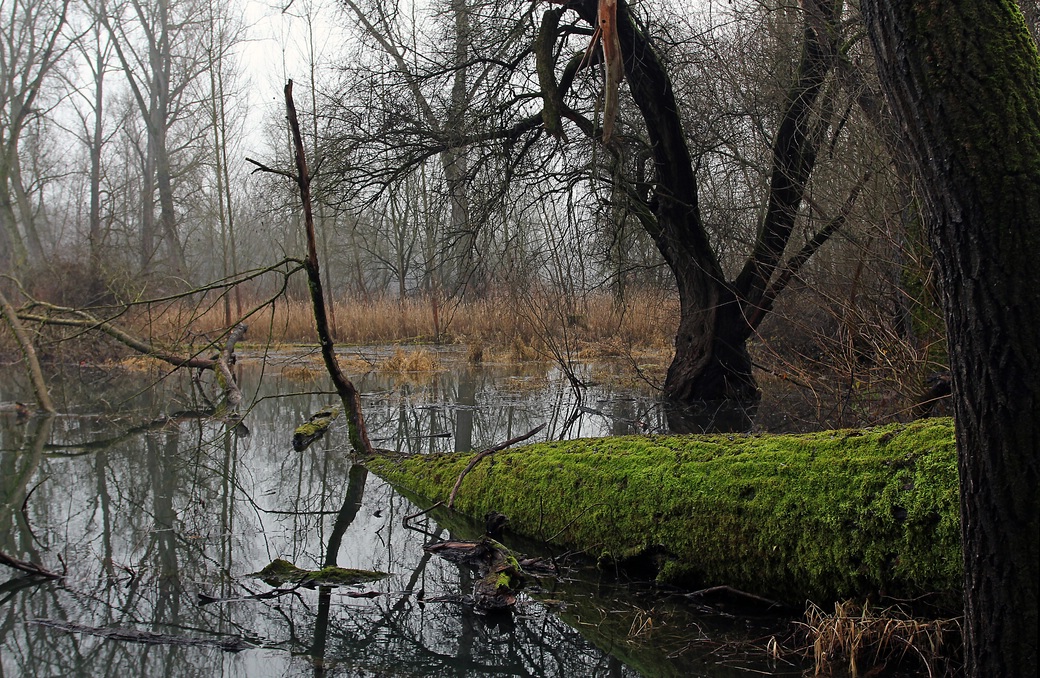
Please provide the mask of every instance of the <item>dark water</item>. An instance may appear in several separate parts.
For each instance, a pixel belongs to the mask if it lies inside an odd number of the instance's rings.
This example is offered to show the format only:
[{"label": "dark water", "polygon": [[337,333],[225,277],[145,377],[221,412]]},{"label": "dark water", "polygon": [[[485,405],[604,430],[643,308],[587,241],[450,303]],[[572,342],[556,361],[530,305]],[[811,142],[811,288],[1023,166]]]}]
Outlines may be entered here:
[{"label": "dark water", "polygon": [[[148,373],[69,366],[50,380],[64,414],[20,421],[11,410],[0,412],[0,553],[66,574],[59,582],[40,581],[0,566],[0,666],[3,676],[676,676],[801,675],[801,668],[743,651],[748,642],[761,649],[782,627],[775,619],[728,615],[724,610],[695,605],[682,596],[607,580],[592,568],[578,567],[529,588],[512,616],[487,616],[456,602],[433,602],[472,590],[473,573],[424,552],[423,545],[452,536],[475,537],[465,523],[446,516],[415,521],[422,531],[404,529],[401,519],[418,508],[350,459],[343,423],[302,454],[290,448],[291,429],[331,401],[324,378],[289,378],[281,369],[308,363],[294,356],[238,366],[246,401],[245,430],[200,416],[210,389],[180,373],[161,381]],[[544,368],[463,367],[423,377],[395,378],[373,372],[358,379],[374,444],[413,452],[482,448],[547,423],[539,439],[663,430],[668,420],[650,390],[591,387],[579,399],[558,371]],[[250,575],[278,557],[312,570],[328,564],[389,572],[383,581],[356,587],[301,589],[272,598],[253,598],[272,589]],[[7,368],[0,372],[0,404],[29,394],[20,370]],[[540,547],[513,542],[514,547],[529,553]]]}]

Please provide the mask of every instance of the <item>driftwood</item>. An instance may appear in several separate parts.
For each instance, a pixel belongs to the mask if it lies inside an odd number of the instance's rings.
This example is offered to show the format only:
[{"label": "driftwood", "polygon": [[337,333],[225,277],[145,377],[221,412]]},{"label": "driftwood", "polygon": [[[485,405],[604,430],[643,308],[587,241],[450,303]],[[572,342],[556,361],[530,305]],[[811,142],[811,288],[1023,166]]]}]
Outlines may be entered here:
[{"label": "driftwood", "polygon": [[488,611],[503,611],[511,609],[516,604],[516,594],[525,585],[525,578],[520,563],[512,552],[500,543],[488,537],[476,542],[462,541],[446,541],[427,546],[424,550],[437,555],[451,562],[472,567],[478,571],[479,577],[474,586],[473,603],[477,609]]},{"label": "driftwood", "polygon": [[307,422],[297,427],[294,431],[292,442],[293,449],[299,453],[324,436],[340,412],[340,407],[328,406],[312,414]]}]

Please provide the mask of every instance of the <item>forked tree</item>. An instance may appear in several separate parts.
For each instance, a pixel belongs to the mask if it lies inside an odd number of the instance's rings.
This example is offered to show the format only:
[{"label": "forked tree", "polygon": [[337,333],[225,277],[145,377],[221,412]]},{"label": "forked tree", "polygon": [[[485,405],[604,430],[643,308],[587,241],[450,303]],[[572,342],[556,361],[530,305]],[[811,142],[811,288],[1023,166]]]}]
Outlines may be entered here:
[{"label": "forked tree", "polygon": [[[864,179],[857,172],[848,176],[837,208],[818,222],[824,224],[801,244],[792,242],[804,221],[806,192],[817,164],[817,155],[834,121],[824,99],[835,84],[835,66],[841,58],[842,0],[807,0],[798,13],[800,43],[790,83],[774,119],[759,220],[747,230],[758,231],[742,265],[728,278],[699,201],[698,154],[693,150],[667,60],[658,50],[657,37],[624,0],[573,0],[560,4],[471,6],[469,56],[461,66],[450,51],[415,58],[429,70],[421,75],[395,50],[390,70],[402,83],[417,91],[447,89],[455,68],[481,73],[472,86],[487,89],[480,97],[471,96],[462,135],[427,124],[423,109],[365,113],[381,122],[366,142],[377,150],[351,158],[359,183],[391,183],[436,155],[469,148],[470,157],[492,158],[495,143],[501,149],[503,181],[524,179],[535,185],[580,183],[577,174],[588,171],[588,162],[575,161],[574,147],[584,138],[600,145],[593,153],[613,169],[594,168],[595,182],[606,178],[614,195],[653,241],[675,279],[681,308],[674,355],[663,389],[672,402],[685,403],[712,400],[756,401],[759,395],[747,345],[785,287],[843,223]],[[600,48],[584,49],[603,16],[609,25],[602,42],[606,59],[606,110],[601,117],[589,92],[587,70],[604,60]],[[370,22],[363,27],[377,45],[386,42]],[[392,169],[379,169],[378,162],[393,163]],[[472,162],[473,170],[493,162]],[[622,98],[612,90],[620,84]],[[620,115],[634,109],[638,115]]]}]

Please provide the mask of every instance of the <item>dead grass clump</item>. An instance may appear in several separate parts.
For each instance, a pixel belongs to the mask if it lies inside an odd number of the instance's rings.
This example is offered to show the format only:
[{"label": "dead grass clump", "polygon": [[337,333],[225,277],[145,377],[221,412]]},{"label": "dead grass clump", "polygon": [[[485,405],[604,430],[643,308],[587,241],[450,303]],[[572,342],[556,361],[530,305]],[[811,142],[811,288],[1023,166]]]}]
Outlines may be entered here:
[{"label": "dead grass clump", "polygon": [[539,350],[531,341],[527,340],[517,333],[507,347],[505,354],[510,362],[524,362],[544,360],[546,356],[544,352]]},{"label": "dead grass clump", "polygon": [[862,606],[850,601],[836,604],[833,615],[811,604],[801,625],[808,645],[804,650],[805,654],[812,653],[815,661],[815,675],[834,675],[836,671],[846,671],[854,678],[910,662],[922,667],[930,677],[956,675],[959,665],[961,631],[959,619],[922,620],[913,618],[897,607],[884,609],[874,613],[867,604]]},{"label": "dead grass clump", "polygon": [[466,362],[474,365],[478,365],[484,362],[484,354],[485,348],[482,343],[470,343],[467,348],[466,357]]},{"label": "dead grass clump", "polygon": [[407,351],[397,346],[392,354],[380,364],[380,369],[386,372],[430,372],[440,370],[440,364],[436,356],[431,352],[423,348],[419,348]]},{"label": "dead grass clump", "polygon": [[319,377],[321,373],[312,367],[305,365],[289,365],[281,369],[281,375],[285,378],[291,381],[298,381],[302,382],[314,380]]}]

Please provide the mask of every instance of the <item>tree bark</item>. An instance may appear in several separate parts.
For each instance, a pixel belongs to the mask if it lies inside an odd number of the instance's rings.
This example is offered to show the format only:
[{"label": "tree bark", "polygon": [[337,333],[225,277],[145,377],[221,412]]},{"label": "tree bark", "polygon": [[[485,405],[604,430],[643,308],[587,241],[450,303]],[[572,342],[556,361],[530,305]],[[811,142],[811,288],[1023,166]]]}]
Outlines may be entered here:
[{"label": "tree bark", "polygon": [[307,165],[304,147],[292,92],[292,80],[286,84],[284,91],[287,115],[293,140],[297,172],[295,179],[301,195],[307,243],[307,256],[305,263],[316,326],[324,362],[346,412],[351,443],[357,453],[364,456],[372,456],[373,449],[368,437],[361,406],[360,395],[353,383],[343,374],[335,354],[335,348],[329,328],[318,260],[310,188],[311,177]]},{"label": "tree bark", "polygon": [[52,413],[56,411],[50,396],[31,340],[25,332],[15,310],[0,289],[0,313],[10,328],[23,355],[30,380],[39,409],[48,413]]},{"label": "tree bark", "polygon": [[[804,3],[803,50],[773,145],[771,181],[767,207],[754,249],[737,280],[728,282],[701,220],[694,166],[670,80],[649,39],[638,26],[624,1],[617,6],[617,31],[631,94],[643,117],[653,157],[655,185],[641,220],[676,278],[680,301],[680,316],[674,355],[663,389],[670,401],[684,404],[715,400],[758,401],[759,395],[746,345],[756,325],[748,320],[761,314],[794,227],[798,210],[815,164],[815,147],[811,139],[813,107],[833,66],[840,0],[815,0]],[[594,25],[597,5],[589,0],[576,8],[584,20]]]},{"label": "tree bark", "polygon": [[924,190],[931,240],[942,283],[953,379],[961,494],[961,514],[965,572],[965,629],[967,674],[971,676],[1037,676],[1038,584],[1040,577],[1040,396],[1040,270],[1035,263],[1040,250],[1040,60],[1037,48],[1013,0],[960,0],[951,4],[905,0],[864,0],[862,4],[886,96],[904,132]]}]

